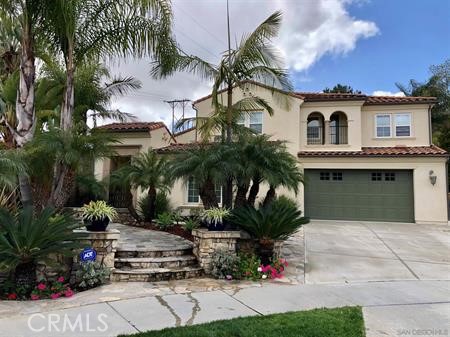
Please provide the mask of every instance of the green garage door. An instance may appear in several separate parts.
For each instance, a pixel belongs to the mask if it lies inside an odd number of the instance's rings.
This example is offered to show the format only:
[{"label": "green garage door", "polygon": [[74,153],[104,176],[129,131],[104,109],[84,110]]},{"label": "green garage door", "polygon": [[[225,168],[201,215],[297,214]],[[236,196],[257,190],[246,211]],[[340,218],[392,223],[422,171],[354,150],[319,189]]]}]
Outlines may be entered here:
[{"label": "green garage door", "polygon": [[358,220],[377,221],[414,222],[413,177],[411,170],[321,170],[305,170],[305,214],[313,219]]}]

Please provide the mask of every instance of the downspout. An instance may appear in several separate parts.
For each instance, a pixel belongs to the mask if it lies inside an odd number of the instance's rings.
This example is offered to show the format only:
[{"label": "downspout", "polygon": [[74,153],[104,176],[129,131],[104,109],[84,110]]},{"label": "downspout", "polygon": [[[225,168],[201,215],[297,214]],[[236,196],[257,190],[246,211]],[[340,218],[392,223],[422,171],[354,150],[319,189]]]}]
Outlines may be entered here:
[{"label": "downspout", "polygon": [[195,111],[195,142],[197,142],[198,136],[197,137],[198,129],[198,108],[196,108],[195,104],[192,104],[192,109],[196,110]]},{"label": "downspout", "polygon": [[429,142],[431,146],[433,144],[432,131],[432,125],[431,110],[434,105],[430,104],[428,110],[428,119],[429,137]]}]

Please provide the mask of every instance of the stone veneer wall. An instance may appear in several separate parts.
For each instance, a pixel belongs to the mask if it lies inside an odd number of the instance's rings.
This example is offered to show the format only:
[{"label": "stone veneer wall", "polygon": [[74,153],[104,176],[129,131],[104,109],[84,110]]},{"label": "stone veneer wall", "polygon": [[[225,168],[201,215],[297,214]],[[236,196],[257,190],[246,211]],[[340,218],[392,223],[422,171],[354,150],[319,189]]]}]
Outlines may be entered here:
[{"label": "stone veneer wall", "polygon": [[[75,230],[80,233],[80,232],[86,236],[82,241],[85,245],[85,247],[89,247],[95,249],[97,253],[96,262],[98,262],[103,266],[112,270],[114,267],[114,262],[115,254],[120,236],[120,231],[116,229],[112,229],[102,232],[92,232],[85,230]],[[79,254],[73,257],[75,263],[79,261]]]},{"label": "stone veneer wall", "polygon": [[212,268],[211,264],[212,256],[216,251],[223,250],[227,251],[235,256],[236,252],[237,241],[241,235],[240,231],[209,231],[203,228],[192,230],[192,234],[194,238],[194,242],[193,253],[197,258],[201,267],[202,267],[206,274],[209,274]]}]

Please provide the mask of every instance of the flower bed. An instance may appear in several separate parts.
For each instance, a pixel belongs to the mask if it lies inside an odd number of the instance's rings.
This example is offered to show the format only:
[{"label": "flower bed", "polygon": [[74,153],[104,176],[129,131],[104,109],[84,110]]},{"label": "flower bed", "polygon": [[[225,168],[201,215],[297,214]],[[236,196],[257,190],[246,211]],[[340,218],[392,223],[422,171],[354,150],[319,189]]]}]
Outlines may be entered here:
[{"label": "flower bed", "polygon": [[32,290],[25,286],[16,285],[9,281],[5,282],[0,289],[0,298],[7,300],[26,300],[55,299],[62,297],[72,297],[75,292],[66,281],[65,277],[60,276],[55,281],[42,280],[38,282]]}]

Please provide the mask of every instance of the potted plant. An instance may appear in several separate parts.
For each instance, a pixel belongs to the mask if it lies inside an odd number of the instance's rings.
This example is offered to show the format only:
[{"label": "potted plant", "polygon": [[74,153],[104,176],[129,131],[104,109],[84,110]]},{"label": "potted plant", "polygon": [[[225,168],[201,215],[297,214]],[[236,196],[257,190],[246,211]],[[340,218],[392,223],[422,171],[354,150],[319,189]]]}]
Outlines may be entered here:
[{"label": "potted plant", "polygon": [[226,217],[230,215],[230,211],[228,209],[224,208],[211,208],[203,211],[201,218],[203,222],[208,228],[208,230],[213,231],[220,231],[224,230],[225,226],[224,221]]},{"label": "potted plant", "polygon": [[92,201],[85,205],[81,209],[82,217],[86,225],[86,229],[89,231],[105,231],[110,221],[112,221],[117,217],[117,213],[115,209],[107,204],[105,201],[100,200],[98,201]]}]

